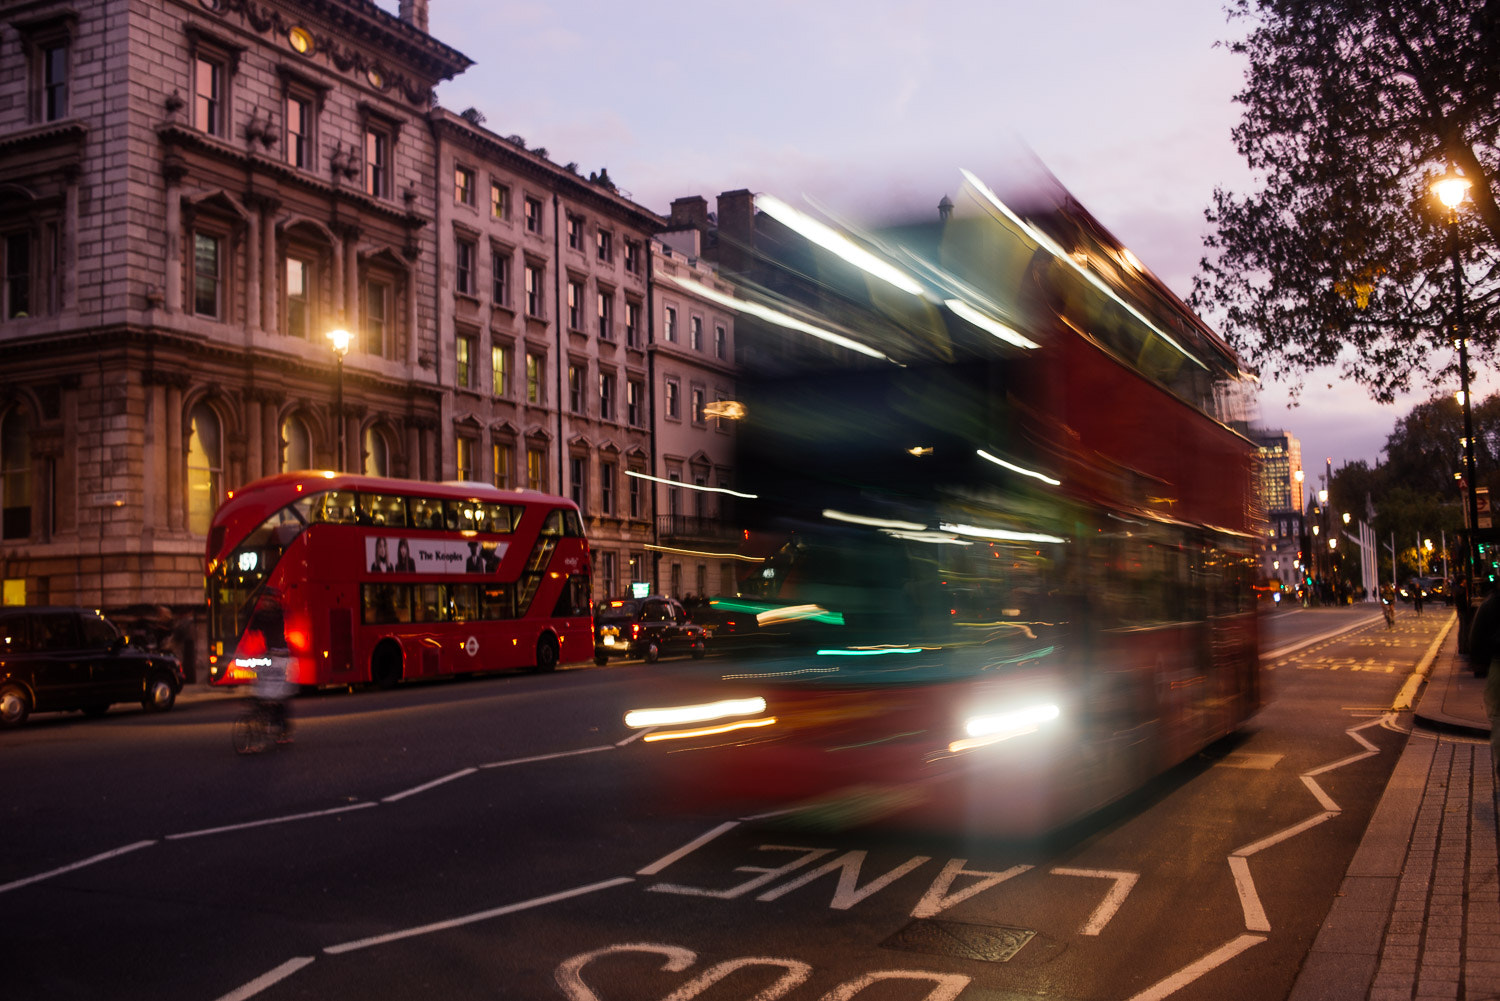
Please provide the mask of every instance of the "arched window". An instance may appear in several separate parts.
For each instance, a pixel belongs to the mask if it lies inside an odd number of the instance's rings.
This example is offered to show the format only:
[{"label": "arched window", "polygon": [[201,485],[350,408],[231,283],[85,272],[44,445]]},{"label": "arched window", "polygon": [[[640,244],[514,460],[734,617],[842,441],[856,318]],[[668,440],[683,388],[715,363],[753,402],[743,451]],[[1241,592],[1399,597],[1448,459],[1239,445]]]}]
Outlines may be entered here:
[{"label": "arched window", "polygon": [[193,408],[190,414],[190,435],[187,464],[189,527],[192,532],[206,535],[221,495],[223,469],[222,462],[222,434],[218,417],[208,405],[201,403]]},{"label": "arched window", "polygon": [[311,435],[304,421],[295,415],[289,415],[283,420],[281,428],[281,439],[282,455],[280,468],[282,472],[307,470],[312,468]]},{"label": "arched window", "polygon": [[367,475],[384,477],[389,476],[389,447],[384,435],[371,426],[364,431],[363,454],[363,472]]},{"label": "arched window", "polygon": [[24,539],[30,536],[32,519],[32,440],[30,418],[17,408],[0,420],[0,539]]}]

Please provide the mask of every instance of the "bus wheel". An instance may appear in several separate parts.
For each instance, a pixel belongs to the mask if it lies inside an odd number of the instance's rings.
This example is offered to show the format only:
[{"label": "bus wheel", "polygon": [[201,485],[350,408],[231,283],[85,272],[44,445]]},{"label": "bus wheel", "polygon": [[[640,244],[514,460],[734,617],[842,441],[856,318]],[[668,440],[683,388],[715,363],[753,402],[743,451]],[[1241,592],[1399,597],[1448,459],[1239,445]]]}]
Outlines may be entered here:
[{"label": "bus wheel", "polygon": [[557,640],[549,632],[539,637],[536,653],[536,670],[540,672],[549,672],[555,670],[560,658]]},{"label": "bus wheel", "polygon": [[371,663],[371,681],[374,686],[381,689],[392,689],[402,677],[402,653],[399,645],[392,641],[388,640],[380,643],[372,654]]},{"label": "bus wheel", "polygon": [[609,659],[607,655],[596,655],[594,659],[597,666],[606,667]]}]

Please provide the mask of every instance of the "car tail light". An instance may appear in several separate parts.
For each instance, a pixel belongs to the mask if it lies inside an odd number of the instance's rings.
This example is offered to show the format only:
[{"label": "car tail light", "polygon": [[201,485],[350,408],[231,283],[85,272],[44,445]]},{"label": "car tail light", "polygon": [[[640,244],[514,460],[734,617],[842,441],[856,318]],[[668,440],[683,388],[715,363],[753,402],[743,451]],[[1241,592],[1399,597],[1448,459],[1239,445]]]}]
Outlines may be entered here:
[{"label": "car tail light", "polygon": [[632,623],[631,632],[632,639],[638,639],[640,630],[639,623]]}]

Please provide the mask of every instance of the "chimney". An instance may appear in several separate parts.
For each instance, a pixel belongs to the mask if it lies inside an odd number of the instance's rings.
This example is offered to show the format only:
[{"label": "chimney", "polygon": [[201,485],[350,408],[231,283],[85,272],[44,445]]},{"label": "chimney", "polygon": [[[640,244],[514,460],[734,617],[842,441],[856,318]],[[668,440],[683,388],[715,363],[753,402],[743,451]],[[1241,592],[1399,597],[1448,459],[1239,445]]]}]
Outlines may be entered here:
[{"label": "chimney", "polygon": [[946,194],[941,198],[938,207],[941,222],[949,221],[954,207],[954,204]]},{"label": "chimney", "polygon": [[733,274],[747,275],[753,259],[754,237],[754,195],[747,188],[722,193],[717,197],[718,245],[718,260],[723,269]]},{"label": "chimney", "polygon": [[676,230],[690,228],[702,231],[708,228],[708,217],[707,202],[704,197],[696,195],[675,199],[671,204],[669,228]]},{"label": "chimney", "polygon": [[428,6],[428,0],[399,0],[398,13],[399,19],[425,33],[429,33]]}]

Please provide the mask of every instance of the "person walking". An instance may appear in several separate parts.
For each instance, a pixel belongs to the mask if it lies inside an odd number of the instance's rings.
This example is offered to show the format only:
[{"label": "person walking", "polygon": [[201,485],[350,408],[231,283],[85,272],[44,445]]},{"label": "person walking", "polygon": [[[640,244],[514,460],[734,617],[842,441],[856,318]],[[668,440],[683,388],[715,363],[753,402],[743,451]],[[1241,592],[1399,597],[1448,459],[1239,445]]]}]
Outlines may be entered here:
[{"label": "person walking", "polygon": [[1490,739],[1492,758],[1500,769],[1500,668],[1493,663],[1500,654],[1500,586],[1491,589],[1474,613],[1468,639],[1468,654],[1474,675],[1485,677],[1486,681],[1482,696],[1484,709],[1491,725]]},{"label": "person walking", "polygon": [[1413,582],[1413,594],[1414,612],[1417,617],[1421,617],[1423,613],[1425,591],[1423,585]]},{"label": "person walking", "polygon": [[253,697],[265,705],[276,728],[277,743],[291,743],[291,714],[289,702],[297,687],[289,679],[289,647],[285,634],[284,617],[280,592],[275,587],[268,587],[253,612],[247,630],[259,631],[264,641],[264,663],[258,666],[252,688]]}]

